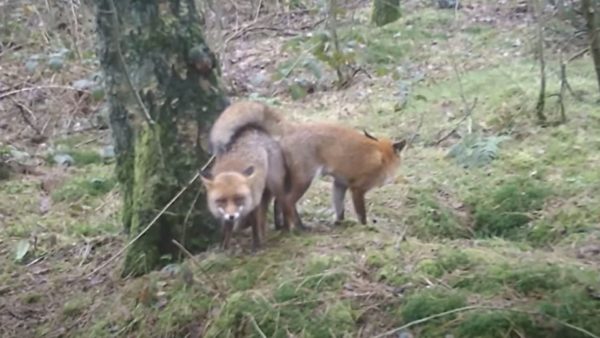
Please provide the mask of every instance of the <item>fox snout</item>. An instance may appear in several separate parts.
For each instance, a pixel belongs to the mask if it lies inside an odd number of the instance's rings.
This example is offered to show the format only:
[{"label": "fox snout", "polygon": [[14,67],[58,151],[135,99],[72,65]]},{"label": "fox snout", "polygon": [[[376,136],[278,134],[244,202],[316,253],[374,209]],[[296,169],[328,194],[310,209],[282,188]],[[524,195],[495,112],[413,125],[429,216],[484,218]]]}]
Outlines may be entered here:
[{"label": "fox snout", "polygon": [[226,222],[230,222],[233,223],[239,220],[243,207],[239,207],[234,210],[227,210],[223,208],[219,208],[219,211],[221,214],[222,219]]},{"label": "fox snout", "polygon": [[232,222],[236,221],[239,217],[239,213],[235,213],[231,214],[224,213],[223,215],[223,219],[226,221]]}]

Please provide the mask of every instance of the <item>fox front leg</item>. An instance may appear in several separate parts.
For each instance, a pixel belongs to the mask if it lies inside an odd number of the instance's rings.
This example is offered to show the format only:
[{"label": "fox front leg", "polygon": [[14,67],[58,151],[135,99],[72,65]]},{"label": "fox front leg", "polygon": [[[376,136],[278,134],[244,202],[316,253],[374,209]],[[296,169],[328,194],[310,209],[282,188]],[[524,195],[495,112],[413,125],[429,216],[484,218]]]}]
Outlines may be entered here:
[{"label": "fox front leg", "polygon": [[354,206],[355,211],[359,220],[361,224],[366,225],[367,223],[366,219],[365,198],[365,193],[363,190],[359,189],[353,189],[352,192],[352,198]]},{"label": "fox front leg", "polygon": [[223,221],[222,223],[223,239],[221,245],[222,250],[228,250],[231,239],[234,226],[234,222],[228,221]]}]

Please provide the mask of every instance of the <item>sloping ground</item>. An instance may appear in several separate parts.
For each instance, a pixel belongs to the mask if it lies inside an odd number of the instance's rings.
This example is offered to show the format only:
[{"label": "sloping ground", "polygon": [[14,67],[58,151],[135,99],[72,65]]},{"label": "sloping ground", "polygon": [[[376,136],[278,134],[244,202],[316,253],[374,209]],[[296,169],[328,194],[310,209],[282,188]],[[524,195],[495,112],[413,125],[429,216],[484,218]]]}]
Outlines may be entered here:
[{"label": "sloping ground", "polygon": [[[0,280],[2,336],[185,337],[372,337],[380,335],[403,337],[600,337],[600,170],[600,111],[590,58],[586,56],[569,64],[569,82],[582,99],[566,96],[567,124],[542,128],[533,123],[538,86],[538,68],[530,55],[528,19],[509,8],[497,13],[492,5],[472,5],[457,13],[419,7],[409,8],[399,22],[377,29],[366,25],[367,9],[355,14],[360,23],[342,30],[341,37],[361,36],[365,44],[360,55],[372,77],[360,74],[349,89],[320,91],[293,102],[288,95],[267,98],[297,120],[329,119],[366,129],[373,134],[409,138],[415,140],[405,153],[401,181],[368,194],[369,225],[356,225],[351,212],[345,225],[333,228],[328,179],[315,182],[300,205],[303,219],[316,230],[310,233],[284,235],[272,231],[264,250],[250,256],[248,234],[238,234],[233,252],[211,251],[137,280],[118,279],[119,259],[98,273],[88,274],[125,245],[117,220],[119,202],[110,165],[97,155],[98,145],[87,138],[59,140],[79,164],[66,172],[46,164],[40,176],[18,176],[2,182],[0,204],[2,230]],[[299,59],[295,50],[308,50],[314,40],[294,37],[281,46],[266,42],[253,44],[252,55],[260,55],[260,48],[289,52],[289,57],[265,65],[271,73],[287,69]],[[559,92],[557,56],[550,50],[548,93]],[[29,239],[31,246],[23,264],[13,262],[20,239]],[[547,98],[547,114],[552,121],[559,119],[555,98]],[[471,117],[459,123],[476,98]],[[311,78],[304,72],[293,72],[296,78]],[[331,71],[325,71],[322,82],[329,82]],[[248,64],[265,62],[247,57]],[[472,138],[476,147],[464,140]]]}]

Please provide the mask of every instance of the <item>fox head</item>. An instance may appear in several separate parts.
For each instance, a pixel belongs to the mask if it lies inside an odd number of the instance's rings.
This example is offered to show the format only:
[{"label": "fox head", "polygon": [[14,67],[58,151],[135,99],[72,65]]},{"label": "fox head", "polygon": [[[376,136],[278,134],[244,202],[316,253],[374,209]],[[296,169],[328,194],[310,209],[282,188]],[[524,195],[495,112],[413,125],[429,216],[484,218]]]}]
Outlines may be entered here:
[{"label": "fox head", "polygon": [[399,141],[394,141],[390,139],[384,138],[377,138],[369,133],[363,128],[363,132],[366,137],[376,142],[379,149],[383,155],[383,160],[388,163],[387,168],[388,168],[387,172],[384,177],[382,184],[387,184],[395,182],[398,180],[397,175],[397,170],[400,166],[401,162],[401,152],[405,147],[407,143],[406,138]]},{"label": "fox head", "polygon": [[251,183],[255,176],[254,166],[250,166],[240,173],[233,171],[219,173],[213,177],[210,173],[203,171],[200,176],[207,191],[207,200],[209,209],[214,216],[227,224],[237,223],[240,219],[251,211],[252,202]]}]

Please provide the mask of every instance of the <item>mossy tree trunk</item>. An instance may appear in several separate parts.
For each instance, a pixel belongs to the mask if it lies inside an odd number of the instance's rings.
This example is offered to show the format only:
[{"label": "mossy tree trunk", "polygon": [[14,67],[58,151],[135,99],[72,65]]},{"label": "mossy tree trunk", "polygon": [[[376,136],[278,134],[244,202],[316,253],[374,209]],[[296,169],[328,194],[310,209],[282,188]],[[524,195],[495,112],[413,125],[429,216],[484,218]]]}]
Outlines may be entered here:
[{"label": "mossy tree trunk", "polygon": [[372,18],[371,19],[374,24],[378,26],[382,26],[395,21],[400,17],[400,7],[399,0],[373,0]]},{"label": "mossy tree trunk", "polygon": [[598,21],[597,16],[598,16],[597,11],[599,10],[598,1],[592,0],[582,0],[582,11],[586,19],[586,23],[590,44],[590,49],[594,64],[598,85],[600,91],[600,34],[598,31],[600,28],[597,24]]},{"label": "mossy tree trunk", "polygon": [[[95,0],[99,43],[98,51],[110,105],[110,121],[117,158],[116,172],[123,194],[122,220],[126,230],[132,237],[138,235],[210,157],[200,145],[213,121],[228,104],[218,83],[220,72],[216,58],[206,45],[202,35],[198,14],[193,0]],[[171,239],[177,240],[192,251],[201,250],[214,241],[217,226],[207,209],[200,184],[193,184],[148,231],[128,249],[122,275],[140,275],[181,256]]]}]

